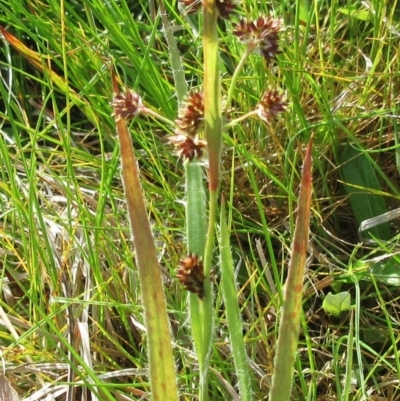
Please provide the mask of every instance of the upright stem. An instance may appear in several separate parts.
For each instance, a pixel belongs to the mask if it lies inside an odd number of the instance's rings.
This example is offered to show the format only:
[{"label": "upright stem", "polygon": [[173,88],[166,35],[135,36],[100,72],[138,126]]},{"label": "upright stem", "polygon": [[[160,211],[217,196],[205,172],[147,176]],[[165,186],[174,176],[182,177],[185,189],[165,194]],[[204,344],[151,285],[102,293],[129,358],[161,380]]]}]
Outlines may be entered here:
[{"label": "upright stem", "polygon": [[203,349],[202,358],[200,362],[201,375],[200,380],[200,400],[204,401],[208,399],[207,393],[208,381],[208,364],[211,347],[213,324],[212,297],[212,284],[210,280],[210,276],[214,243],[217,208],[219,177],[221,159],[222,139],[222,128],[220,74],[219,61],[217,23],[218,13],[215,0],[204,0],[204,27],[203,40],[204,62],[204,110],[205,136],[208,145],[209,167],[208,177],[210,194],[209,203],[209,223],[205,253],[204,258],[204,266],[205,282],[204,286],[205,294],[203,305],[203,338],[202,345]]},{"label": "upright stem", "polygon": [[204,0],[204,34],[203,38],[204,60],[204,93],[205,105],[204,109],[205,129],[205,137],[208,144],[209,166],[209,187],[210,191],[218,191],[218,183],[221,157],[222,141],[222,131],[221,96],[220,77],[218,43],[217,22],[218,12],[215,4],[215,0]]}]

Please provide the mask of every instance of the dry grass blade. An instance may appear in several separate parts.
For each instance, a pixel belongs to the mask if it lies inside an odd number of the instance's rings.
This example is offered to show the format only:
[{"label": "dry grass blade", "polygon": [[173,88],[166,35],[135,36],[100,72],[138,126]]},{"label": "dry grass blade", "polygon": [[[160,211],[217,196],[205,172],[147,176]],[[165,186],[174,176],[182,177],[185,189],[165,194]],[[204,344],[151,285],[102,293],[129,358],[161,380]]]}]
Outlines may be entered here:
[{"label": "dry grass blade", "polygon": [[12,387],[7,379],[4,375],[0,374],[0,400],[5,401],[19,401],[20,399],[16,390]]}]

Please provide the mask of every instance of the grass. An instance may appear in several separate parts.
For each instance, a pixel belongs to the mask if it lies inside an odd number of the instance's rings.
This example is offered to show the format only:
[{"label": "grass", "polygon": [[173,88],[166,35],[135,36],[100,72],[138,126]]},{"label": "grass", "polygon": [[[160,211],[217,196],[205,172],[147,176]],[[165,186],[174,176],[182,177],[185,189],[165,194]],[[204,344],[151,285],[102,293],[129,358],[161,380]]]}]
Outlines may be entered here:
[{"label": "grass", "polygon": [[[284,283],[294,229],[302,163],[307,140],[314,134],[312,220],[300,342],[296,364],[293,400],[396,400],[400,398],[398,341],[399,325],[398,223],[390,221],[385,229],[371,230],[376,239],[361,244],[358,230],[362,219],[376,217],[359,213],[358,207],[385,212],[397,208],[399,196],[398,103],[400,6],[390,0],[352,1],[244,2],[242,15],[253,19],[270,11],[284,18],[286,26],[278,66],[267,68],[261,57],[252,54],[233,90],[231,120],[254,108],[268,85],[287,91],[290,109],[270,127],[253,118],[225,132],[221,188],[226,193],[228,214],[247,354],[251,360],[254,400],[268,399],[281,292]],[[24,400],[44,399],[46,393],[76,391],[76,400],[87,390],[102,400],[147,398],[150,390],[147,372],[146,337],[140,291],[120,174],[120,154],[110,102],[113,94],[110,66],[117,70],[121,83],[141,93],[146,105],[174,121],[178,108],[166,40],[152,2],[101,1],[28,3],[0,0],[0,25],[20,42],[2,41],[1,49],[0,182],[2,263],[0,333],[6,377]],[[187,295],[175,279],[177,263],[185,252],[184,168],[166,142],[172,127],[147,117],[135,119],[130,128],[163,273],[181,399],[196,399],[198,370],[187,315]],[[234,399],[236,382],[222,297],[218,285],[214,285],[216,303],[209,393],[212,400]],[[183,59],[186,81],[192,90],[202,85],[201,18],[181,15],[174,0],[163,2]],[[230,24],[220,23],[223,97],[228,95],[231,76],[245,49],[229,32]],[[354,309],[336,316],[328,315],[321,305],[326,294],[349,291]],[[373,171],[363,181],[362,171]]]}]

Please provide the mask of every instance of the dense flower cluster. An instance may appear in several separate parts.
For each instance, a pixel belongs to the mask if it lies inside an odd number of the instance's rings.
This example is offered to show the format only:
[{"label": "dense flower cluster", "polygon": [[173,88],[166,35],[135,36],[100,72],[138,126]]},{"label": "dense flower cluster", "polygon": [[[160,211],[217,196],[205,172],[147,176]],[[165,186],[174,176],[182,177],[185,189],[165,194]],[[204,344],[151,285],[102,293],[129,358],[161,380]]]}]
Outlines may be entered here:
[{"label": "dense flower cluster", "polygon": [[275,118],[279,113],[285,111],[288,105],[286,101],[284,101],[284,96],[280,94],[277,90],[269,90],[263,95],[259,104],[256,111],[258,116],[264,121],[269,122]]},{"label": "dense flower cluster", "polygon": [[203,94],[198,92],[194,92],[187,97],[180,110],[178,117],[175,122],[177,130],[186,134],[193,137],[197,135],[202,128],[204,120],[204,101]]},{"label": "dense flower cluster", "polygon": [[125,119],[129,120],[146,111],[146,108],[143,106],[142,99],[137,93],[131,90],[126,90],[118,94],[114,94],[113,100],[111,104],[114,110],[113,114],[118,122],[121,119]]},{"label": "dense flower cluster", "polygon": [[190,292],[197,294],[200,299],[204,299],[204,280],[205,280],[203,263],[200,259],[198,255],[190,254],[183,259],[179,261],[179,267],[177,270],[177,276],[182,285]]},{"label": "dense flower cluster", "polygon": [[233,32],[235,36],[237,36],[242,43],[246,44],[252,48],[257,49],[264,58],[268,61],[276,58],[277,54],[281,53],[278,42],[280,33],[282,29],[282,20],[269,16],[267,17],[259,17],[257,20],[248,22],[249,21],[242,20],[236,25]]},{"label": "dense flower cluster", "polygon": [[233,0],[217,0],[216,3],[217,8],[219,13],[219,16],[224,19],[229,19],[231,15],[237,11],[237,1]]},{"label": "dense flower cluster", "polygon": [[205,141],[198,139],[198,134],[202,131],[204,122],[204,103],[203,94],[198,92],[194,92],[187,97],[180,110],[178,117],[175,122],[176,128],[176,135],[172,136],[169,141],[175,145],[178,155],[186,159],[191,160],[195,157],[200,158],[206,145]]},{"label": "dense flower cluster", "polygon": [[206,146],[206,142],[197,138],[197,136],[193,138],[193,137],[187,135],[181,134],[180,134],[169,137],[169,142],[173,144],[177,150],[177,154],[181,157],[186,160],[192,160],[196,157],[197,158],[201,158],[203,154],[203,150]]}]

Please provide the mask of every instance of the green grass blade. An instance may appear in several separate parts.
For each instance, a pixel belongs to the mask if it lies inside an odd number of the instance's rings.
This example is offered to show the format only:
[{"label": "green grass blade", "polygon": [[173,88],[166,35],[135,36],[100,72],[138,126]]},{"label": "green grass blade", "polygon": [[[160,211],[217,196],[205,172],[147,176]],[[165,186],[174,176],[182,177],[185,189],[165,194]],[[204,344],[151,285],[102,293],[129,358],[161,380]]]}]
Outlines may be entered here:
[{"label": "green grass blade", "polygon": [[[350,197],[350,203],[359,226],[365,220],[386,213],[387,209],[383,197],[377,192],[380,192],[380,186],[375,171],[366,155],[356,149],[350,145],[346,145],[342,155],[342,172],[346,184],[345,188]],[[385,222],[368,230],[372,235],[381,240],[386,240],[390,239],[390,232],[389,223]]]},{"label": "green grass blade", "polygon": [[238,302],[238,292],[235,283],[234,269],[230,245],[229,233],[226,221],[225,201],[223,199],[221,207],[220,226],[220,236],[219,240],[220,256],[221,278],[221,288],[225,304],[228,327],[235,367],[236,374],[238,379],[240,396],[242,401],[248,401],[252,400],[251,374],[249,366],[243,334],[243,330]]},{"label": "green grass blade", "polygon": [[177,95],[179,103],[183,100],[185,96],[188,89],[187,83],[185,79],[185,74],[180,55],[175,38],[172,27],[168,19],[164,6],[162,2],[160,2],[161,14],[165,32],[165,36],[167,41],[171,59],[171,65],[174,78]]},{"label": "green grass blade", "polygon": [[[185,166],[186,192],[186,225],[188,254],[198,255],[203,258],[205,248],[207,228],[206,199],[202,168],[199,162],[187,162]],[[209,351],[203,349],[202,339],[203,337],[203,317],[204,310],[197,294],[189,294],[189,307],[193,338],[201,370],[203,369],[202,361],[205,359],[203,353]]]},{"label": "green grass blade", "polygon": [[342,397],[342,401],[348,401],[351,393],[351,381],[354,369],[353,360],[353,353],[354,349],[353,342],[354,344],[353,321],[353,312],[350,315],[350,321],[349,334],[347,337],[347,348],[346,369],[345,378],[343,386]]}]

